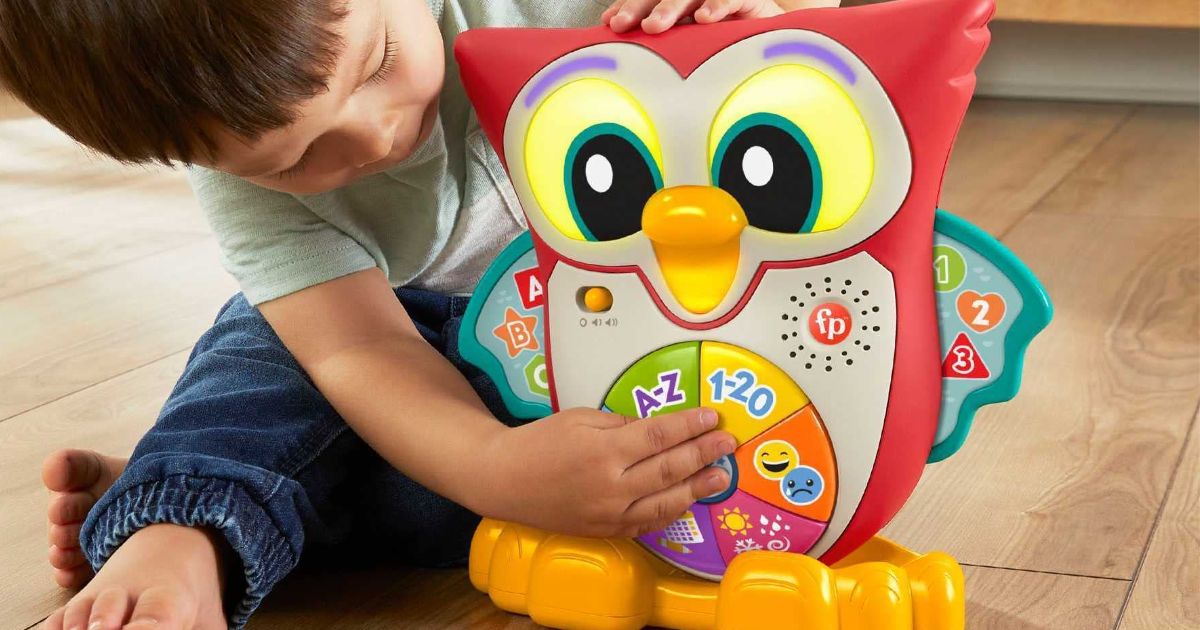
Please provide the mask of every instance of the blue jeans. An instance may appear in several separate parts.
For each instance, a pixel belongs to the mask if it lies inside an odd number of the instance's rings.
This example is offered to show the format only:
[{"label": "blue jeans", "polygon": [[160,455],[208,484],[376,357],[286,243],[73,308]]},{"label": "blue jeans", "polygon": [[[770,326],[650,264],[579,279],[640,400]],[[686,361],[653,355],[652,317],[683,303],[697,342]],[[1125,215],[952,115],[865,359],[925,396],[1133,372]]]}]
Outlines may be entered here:
[{"label": "blue jeans", "polygon": [[[98,569],[122,542],[139,529],[158,522],[210,528],[220,533],[242,565],[230,558],[229,582],[243,586],[240,600],[226,602],[231,626],[241,627],[271,589],[299,563],[301,556],[348,559],[365,557],[424,566],[453,566],[465,563],[477,516],[399,473],[371,449],[345,424],[257,310],[238,294],[222,308],[212,328],[200,339],[157,421],[138,444],[123,474],[93,507],[81,531],[81,546],[90,564]],[[469,298],[398,288],[397,295],[425,339],[461,371],[495,415],[508,424],[518,423],[505,411],[491,378],[463,361],[457,351],[458,326]]]}]

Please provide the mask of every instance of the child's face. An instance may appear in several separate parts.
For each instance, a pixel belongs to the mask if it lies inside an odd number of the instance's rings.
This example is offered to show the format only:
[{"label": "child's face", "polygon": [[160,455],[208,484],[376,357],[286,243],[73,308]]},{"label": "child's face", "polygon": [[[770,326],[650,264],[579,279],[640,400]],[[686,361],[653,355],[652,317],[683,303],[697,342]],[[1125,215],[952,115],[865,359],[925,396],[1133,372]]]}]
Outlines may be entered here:
[{"label": "child's face", "polygon": [[297,120],[289,126],[268,132],[252,145],[228,132],[217,132],[218,159],[206,165],[230,173],[267,188],[295,194],[311,194],[338,188],[362,177],[384,171],[409,156],[428,135],[437,112],[437,99],[444,77],[443,47],[438,27],[424,0],[350,0],[346,6],[348,13],[338,29],[345,43],[325,92],[299,105]]}]

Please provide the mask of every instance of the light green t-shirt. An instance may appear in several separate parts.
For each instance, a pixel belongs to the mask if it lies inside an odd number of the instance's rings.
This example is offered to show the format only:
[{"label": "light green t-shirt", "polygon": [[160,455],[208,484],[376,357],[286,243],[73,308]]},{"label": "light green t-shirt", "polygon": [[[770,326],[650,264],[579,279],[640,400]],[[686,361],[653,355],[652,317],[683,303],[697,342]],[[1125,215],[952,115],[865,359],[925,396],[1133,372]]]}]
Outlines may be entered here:
[{"label": "light green t-shirt", "polygon": [[190,169],[190,182],[221,246],[223,265],[236,277],[250,303],[257,304],[361,270],[378,266],[395,286],[409,285],[450,294],[469,294],[490,262],[525,226],[520,207],[500,161],[481,130],[461,84],[452,52],[454,38],[468,28],[491,26],[580,27],[598,24],[606,0],[427,0],[440,24],[446,51],[446,74],[437,121],[428,140],[403,162],[388,170],[323,194],[296,196],[269,190],[227,174],[198,167]]}]

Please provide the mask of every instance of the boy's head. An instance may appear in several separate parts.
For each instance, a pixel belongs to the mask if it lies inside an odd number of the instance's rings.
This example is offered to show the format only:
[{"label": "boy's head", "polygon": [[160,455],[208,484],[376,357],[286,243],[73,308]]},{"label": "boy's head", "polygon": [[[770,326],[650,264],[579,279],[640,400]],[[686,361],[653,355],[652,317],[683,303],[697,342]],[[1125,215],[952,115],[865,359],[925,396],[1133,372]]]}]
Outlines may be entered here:
[{"label": "boy's head", "polygon": [[218,168],[269,188],[298,194],[332,189],[394,165],[412,152],[430,130],[444,73],[444,54],[439,31],[424,0],[130,0],[0,0],[0,84],[77,141],[106,155],[131,163],[176,161]]}]

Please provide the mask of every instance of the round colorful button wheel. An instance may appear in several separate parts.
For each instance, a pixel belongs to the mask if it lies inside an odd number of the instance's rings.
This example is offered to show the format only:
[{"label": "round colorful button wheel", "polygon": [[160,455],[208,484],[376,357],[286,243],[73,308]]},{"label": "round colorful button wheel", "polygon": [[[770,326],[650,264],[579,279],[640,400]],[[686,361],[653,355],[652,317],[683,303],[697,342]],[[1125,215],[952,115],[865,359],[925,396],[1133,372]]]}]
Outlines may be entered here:
[{"label": "round colorful button wheel", "polygon": [[604,408],[653,423],[655,416],[698,406],[716,408],[720,417],[718,428],[733,433],[739,445],[733,454],[711,464],[729,472],[730,487],[692,505],[688,511],[665,529],[641,536],[639,542],[658,557],[690,573],[712,579],[719,578],[736,555],[754,549],[806,553],[825,531],[837,492],[836,468],[831,444],[821,418],[803,390],[786,373],[757,354],[735,345],[709,341],[680,343],[661,348],[639,359],[618,378],[605,397]]}]

